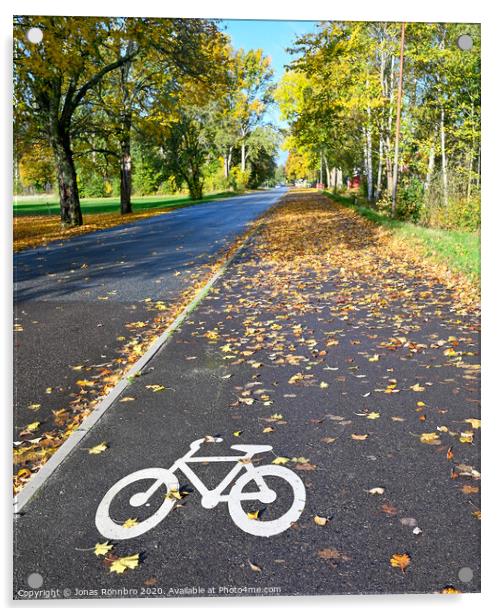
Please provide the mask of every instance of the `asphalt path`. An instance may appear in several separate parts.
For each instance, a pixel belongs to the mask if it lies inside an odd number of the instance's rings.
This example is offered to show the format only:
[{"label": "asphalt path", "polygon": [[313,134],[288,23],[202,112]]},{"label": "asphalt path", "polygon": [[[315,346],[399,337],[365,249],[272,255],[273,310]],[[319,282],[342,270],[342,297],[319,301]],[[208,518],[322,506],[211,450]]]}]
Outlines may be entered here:
[{"label": "asphalt path", "polygon": [[19,434],[25,426],[38,421],[45,430],[53,427],[53,411],[67,408],[80,389],[74,382],[80,377],[70,366],[83,365],[98,370],[112,362],[119,352],[120,340],[131,335],[126,323],[142,321],[147,322],[153,317],[143,300],[149,298],[174,303],[181,293],[190,286],[192,275],[201,272],[245,230],[246,226],[279,199],[286,189],[274,189],[175,210],[133,223],[84,235],[38,248],[25,250],[14,255],[15,361],[15,379],[14,440],[20,440]]},{"label": "asphalt path", "polygon": [[[437,593],[449,587],[468,593],[480,590],[479,522],[473,514],[479,506],[475,474],[479,464],[479,429],[472,444],[458,442],[458,435],[478,413],[478,380],[467,367],[446,361],[438,339],[453,337],[470,363],[478,362],[478,323],[474,318],[454,313],[447,288],[395,276],[394,282],[409,292],[380,312],[362,302],[350,316],[335,308],[352,282],[334,270],[328,284],[318,287],[314,276],[291,278],[283,296],[269,291],[250,245],[176,334],[152,361],[148,372],[134,380],[124,394],[128,402],[116,402],[25,507],[15,526],[15,598],[34,598],[28,579],[44,579],[39,591],[52,591],[60,598],[275,595],[383,593]],[[193,440],[217,435],[223,442],[203,442],[198,456],[242,456],[245,467],[249,454],[230,449],[230,445],[268,445],[272,450],[254,453],[256,469],[284,457],[281,467],[300,479],[307,497],[303,502],[287,478],[268,476],[267,484],[277,495],[273,502],[249,501],[242,504],[245,524],[259,511],[259,524],[274,520],[299,507],[299,517],[270,537],[243,530],[225,501],[206,509],[194,479],[177,470],[179,488],[170,485],[161,470],[146,471],[144,478],[119,490],[106,513],[95,518],[106,493],[127,475],[143,469],[167,469],[188,451]],[[190,466],[207,487],[214,488],[235,464],[204,461]],[[113,559],[138,554],[138,565],[121,573],[112,571]],[[307,292],[312,309],[303,314],[289,307],[298,292]],[[148,528],[143,525],[165,502],[167,494],[175,508]],[[385,347],[384,342],[405,331],[418,352],[403,346]],[[131,538],[118,538],[102,527],[103,518],[108,528],[130,524]],[[130,497],[148,490],[159,476],[163,479],[146,502],[133,504]],[[393,555],[408,554],[411,563],[402,571],[389,562]],[[94,555],[94,545],[108,541],[114,546],[107,557]],[[366,279],[358,282],[361,296],[381,290]],[[433,445],[420,441],[420,433],[438,431]],[[103,442],[109,446],[101,455],[89,455],[89,449]],[[416,410],[416,400],[426,400],[426,420]],[[410,297],[416,308],[411,315],[405,311]],[[369,418],[367,409],[378,410],[377,419]],[[392,394],[392,381],[397,376],[399,388]],[[376,352],[380,354],[377,363],[366,360]],[[339,344],[328,346],[334,332]],[[449,447],[455,452],[451,461],[447,453]]]}]

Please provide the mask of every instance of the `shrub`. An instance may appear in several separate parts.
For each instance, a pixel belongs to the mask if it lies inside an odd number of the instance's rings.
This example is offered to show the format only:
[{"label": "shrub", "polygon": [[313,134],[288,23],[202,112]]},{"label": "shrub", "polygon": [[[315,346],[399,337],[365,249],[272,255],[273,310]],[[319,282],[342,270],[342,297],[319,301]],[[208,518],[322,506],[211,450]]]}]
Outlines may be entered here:
[{"label": "shrub", "polygon": [[397,217],[402,220],[410,221],[414,223],[419,222],[424,201],[424,185],[418,178],[410,178],[404,177],[399,187],[397,195]]}]

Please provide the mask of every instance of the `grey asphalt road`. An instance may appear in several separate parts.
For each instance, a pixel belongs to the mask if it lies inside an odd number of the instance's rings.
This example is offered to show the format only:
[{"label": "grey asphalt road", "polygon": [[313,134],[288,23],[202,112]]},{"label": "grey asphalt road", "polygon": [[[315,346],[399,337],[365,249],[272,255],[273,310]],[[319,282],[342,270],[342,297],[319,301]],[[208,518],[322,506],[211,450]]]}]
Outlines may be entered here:
[{"label": "grey asphalt road", "polygon": [[[366,297],[381,297],[387,287],[375,278],[351,279],[335,269],[320,285],[316,272],[299,271],[286,278],[280,291],[271,285],[250,245],[149,366],[151,370],[134,380],[125,392],[128,402],[116,402],[26,506],[15,525],[15,597],[34,598],[30,574],[42,577],[41,598],[52,589],[60,598],[275,595],[383,593],[437,593],[449,586],[466,593],[480,591],[479,520],[473,515],[479,508],[478,480],[480,429],[471,443],[459,441],[459,436],[479,414],[478,319],[454,312],[449,291],[437,283],[399,275],[397,270],[386,272],[394,287],[403,291],[380,310],[366,301]],[[253,459],[257,468],[271,463],[277,457],[286,459],[283,466],[300,478],[306,490],[306,503],[298,520],[274,536],[264,537],[243,531],[234,521],[225,502],[206,510],[193,479],[179,471],[180,494],[173,511],[136,537],[114,540],[96,527],[96,511],[107,491],[129,474],[146,468],[165,469],[188,451],[191,442],[207,435],[220,435],[224,442],[203,444],[199,456],[235,456],[230,444],[269,445],[273,451],[257,453]],[[143,524],[164,504],[168,486],[160,484],[148,501],[134,505],[130,498],[154,485],[155,470],[143,479],[123,487],[111,501],[108,518],[121,527],[128,519]],[[290,483],[270,475],[266,483],[277,494],[273,502],[248,501],[242,504],[245,513],[261,515],[259,523],[281,518],[295,502]],[[191,464],[206,487],[214,488],[234,464],[220,462]],[[139,554],[139,565],[120,574],[111,570],[113,559]],[[456,339],[463,362],[449,361],[439,340]],[[403,572],[389,564],[393,554],[408,554],[411,565]],[[115,546],[108,557],[94,555],[92,547],[108,540]],[[360,300],[352,313],[342,311],[353,285]],[[100,455],[90,455],[88,450],[103,441],[110,447]],[[436,432],[432,445],[421,441],[420,434]],[[309,310],[297,299],[306,292]],[[399,344],[397,336],[405,336],[410,345]],[[315,523],[315,516],[328,520],[324,526]],[[377,352],[379,361],[368,361]]]},{"label": "grey asphalt road", "polygon": [[74,382],[82,376],[72,370],[71,366],[83,365],[95,372],[110,364],[117,356],[122,343],[117,340],[131,335],[125,324],[140,321],[148,322],[153,316],[143,299],[161,300],[168,304],[175,301],[190,284],[192,275],[207,268],[221,252],[228,248],[237,235],[245,231],[246,225],[265,211],[283,195],[286,189],[274,189],[180,209],[134,223],[77,237],[15,254],[14,259],[15,325],[15,383],[14,440],[20,440],[19,434],[26,425],[39,421],[43,430],[54,429],[54,410],[66,409],[81,389]]}]

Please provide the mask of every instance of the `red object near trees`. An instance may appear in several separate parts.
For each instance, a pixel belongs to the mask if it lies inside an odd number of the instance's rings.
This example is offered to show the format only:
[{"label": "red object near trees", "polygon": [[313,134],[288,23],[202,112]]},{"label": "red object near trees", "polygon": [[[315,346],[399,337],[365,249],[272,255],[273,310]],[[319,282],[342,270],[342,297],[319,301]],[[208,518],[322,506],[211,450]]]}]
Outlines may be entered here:
[{"label": "red object near trees", "polygon": [[361,180],[359,175],[354,176],[348,180],[348,188],[351,189],[359,189],[360,187]]}]

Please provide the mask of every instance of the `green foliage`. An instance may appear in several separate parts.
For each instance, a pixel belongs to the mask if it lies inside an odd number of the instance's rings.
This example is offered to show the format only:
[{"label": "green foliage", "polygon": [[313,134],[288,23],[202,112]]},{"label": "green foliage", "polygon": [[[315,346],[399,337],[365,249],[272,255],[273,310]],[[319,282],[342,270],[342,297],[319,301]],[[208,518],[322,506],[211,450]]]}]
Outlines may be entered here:
[{"label": "green foliage", "polygon": [[230,172],[230,184],[235,191],[240,191],[244,190],[249,184],[250,174],[249,170],[242,171],[240,167],[233,167]]},{"label": "green foliage", "polygon": [[[287,171],[290,179],[304,177],[313,170],[317,179],[327,177],[327,170],[340,169],[345,177],[361,175],[360,195],[374,201],[373,195],[378,195],[378,211],[391,212],[396,121],[395,114],[399,69],[400,23],[325,22],[313,33],[297,38],[294,50],[296,57],[280,82],[275,95],[283,118],[289,122]],[[480,152],[480,27],[471,23],[468,29],[474,43],[472,51],[461,51],[455,43],[465,27],[460,24],[409,23],[406,27],[404,53],[403,96],[398,164],[399,174],[396,215],[401,219],[447,228],[473,228],[479,224]]]},{"label": "green foliage", "polygon": [[421,218],[421,212],[424,202],[424,185],[418,178],[405,176],[401,180],[397,197],[397,217],[403,220],[408,220],[415,223],[419,222]]},{"label": "green foliage", "polygon": [[[214,20],[184,19],[68,17],[31,17],[16,17],[14,26],[16,186],[41,190],[58,173],[62,219],[67,224],[82,224],[79,191],[84,196],[120,195],[126,202],[131,186],[135,194],[147,195],[163,190],[189,191],[193,199],[201,199],[205,187],[214,190],[231,186],[241,189],[251,184],[256,186],[273,175],[274,166],[266,135],[259,130],[273,90],[271,62],[260,50],[234,51]],[[48,137],[52,153],[37,156],[37,165],[23,163],[37,142]],[[43,44],[34,47],[24,36],[30,27],[40,27],[44,34]],[[237,155],[243,145],[248,167],[241,175],[230,174],[230,169],[238,164]]]}]

